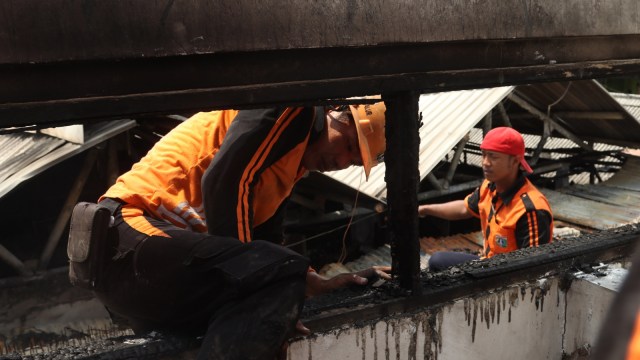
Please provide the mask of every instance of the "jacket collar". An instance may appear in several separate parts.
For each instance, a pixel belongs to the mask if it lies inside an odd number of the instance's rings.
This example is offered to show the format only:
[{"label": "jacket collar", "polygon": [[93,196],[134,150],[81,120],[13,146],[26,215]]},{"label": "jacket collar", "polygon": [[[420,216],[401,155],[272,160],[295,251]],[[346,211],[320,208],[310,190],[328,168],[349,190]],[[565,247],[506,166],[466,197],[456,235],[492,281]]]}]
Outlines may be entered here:
[{"label": "jacket collar", "polygon": [[[497,201],[498,197],[502,200],[503,204],[508,205],[519,190],[525,185],[526,179],[522,172],[520,172],[514,183],[510,188],[503,192],[495,194],[493,200],[495,202]],[[489,183],[488,187],[492,192],[496,192],[496,187],[495,183]]]}]

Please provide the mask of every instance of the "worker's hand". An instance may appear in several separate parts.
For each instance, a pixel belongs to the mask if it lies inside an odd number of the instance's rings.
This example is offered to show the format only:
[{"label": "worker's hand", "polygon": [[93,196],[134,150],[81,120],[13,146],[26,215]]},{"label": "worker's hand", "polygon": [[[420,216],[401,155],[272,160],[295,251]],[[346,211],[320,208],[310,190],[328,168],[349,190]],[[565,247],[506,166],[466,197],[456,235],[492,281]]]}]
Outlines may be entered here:
[{"label": "worker's hand", "polygon": [[386,280],[390,280],[391,267],[387,266],[376,266],[354,273],[348,273],[340,274],[332,278],[327,279],[315,272],[308,272],[307,275],[306,296],[311,297],[326,293],[336,289],[352,285],[366,285],[370,278],[375,278],[376,276]]},{"label": "worker's hand", "polygon": [[419,205],[418,209],[418,213],[419,217],[423,218],[427,216],[428,215],[429,207],[432,205],[428,204],[423,204],[425,205]]},{"label": "worker's hand", "polygon": [[311,332],[302,322],[301,320],[298,320],[296,324],[296,331],[300,334],[305,335],[309,335]]}]

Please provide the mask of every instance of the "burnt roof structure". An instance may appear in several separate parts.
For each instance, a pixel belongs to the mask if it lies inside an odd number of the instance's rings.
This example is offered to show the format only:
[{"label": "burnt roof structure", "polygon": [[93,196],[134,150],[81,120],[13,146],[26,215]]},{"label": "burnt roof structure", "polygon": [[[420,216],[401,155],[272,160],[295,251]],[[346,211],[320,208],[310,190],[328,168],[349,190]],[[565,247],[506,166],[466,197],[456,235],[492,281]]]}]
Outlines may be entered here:
[{"label": "burnt roof structure", "polygon": [[[394,2],[373,0],[294,2],[279,0],[193,0],[135,1],[5,0],[0,3],[0,128],[38,128],[149,114],[173,114],[223,108],[244,108],[277,105],[323,104],[338,98],[379,93],[390,103],[388,171],[396,181],[388,183],[390,216],[395,236],[402,287],[416,289],[438,284],[407,302],[412,307],[428,298],[431,303],[489,288],[487,284],[503,282],[493,275],[503,270],[515,277],[559,267],[550,260],[558,260],[568,268],[578,261],[592,261],[627,253],[639,234],[637,227],[602,232],[598,248],[577,241],[572,249],[541,249],[535,269],[516,261],[510,268],[501,267],[506,258],[497,258],[488,269],[465,268],[451,279],[426,275],[420,281],[417,263],[416,199],[400,190],[417,188],[418,119],[417,94],[452,90],[598,78],[640,73],[640,7],[637,0],[554,1],[534,0],[514,3],[492,0],[471,2],[430,0]],[[307,314],[319,325],[324,318],[327,329],[333,320],[328,314],[337,301],[333,297],[325,308],[321,302]],[[393,299],[368,313],[366,308],[354,315],[372,317],[404,309],[404,304]],[[17,298],[15,291],[6,293],[7,298]],[[505,257],[521,257],[525,251]],[[392,295],[405,292],[394,288]],[[531,101],[539,94],[530,94]]]},{"label": "burnt roof structure", "polygon": [[478,2],[411,1],[399,3],[376,1],[287,2],[280,0],[130,2],[110,1],[95,2],[60,0],[6,0],[0,7],[0,127],[40,127],[153,113],[181,113],[204,109],[258,107],[270,104],[319,104],[338,98],[382,93],[387,106],[387,164],[392,241],[398,244],[396,266],[403,287],[419,289],[416,201],[402,189],[418,189],[418,94],[448,90],[615,76],[640,72],[640,8],[635,0],[565,1],[537,0],[513,4],[494,0]]},{"label": "burnt roof structure", "polygon": [[635,0],[597,1],[593,2],[540,0],[512,4],[496,0],[476,2],[406,1],[399,4],[382,1],[357,1],[289,2],[278,0],[129,2],[109,1],[100,2],[7,0],[0,7],[0,127],[76,122],[89,119],[119,117],[145,113],[179,113],[203,109],[310,103],[332,98],[407,91],[426,92],[550,81],[616,76],[640,71],[640,11]]}]

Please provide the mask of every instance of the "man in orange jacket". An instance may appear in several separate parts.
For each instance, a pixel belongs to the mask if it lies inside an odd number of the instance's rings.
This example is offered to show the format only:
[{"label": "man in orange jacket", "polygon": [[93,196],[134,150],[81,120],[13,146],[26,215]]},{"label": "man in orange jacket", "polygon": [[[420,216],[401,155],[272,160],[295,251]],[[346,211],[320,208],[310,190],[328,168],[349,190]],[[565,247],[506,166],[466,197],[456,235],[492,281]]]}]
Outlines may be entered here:
[{"label": "man in orange jacket", "polygon": [[[509,127],[497,127],[487,133],[481,145],[482,155],[482,167],[485,179],[481,186],[464,199],[440,204],[427,204],[418,206],[420,217],[434,216],[449,220],[458,220],[473,217],[480,218],[481,228],[484,238],[484,246],[482,258],[489,258],[497,254],[509,252],[521,248],[552,242],[553,222],[552,213],[547,199],[521,172],[520,167],[527,173],[533,172],[524,158],[525,150],[524,141],[520,133]],[[479,259],[478,255],[456,252],[435,252],[429,260],[429,269],[437,271],[464,262]]]},{"label": "man in orange jacket", "polygon": [[342,274],[328,280],[310,269],[308,259],[280,245],[282,238],[283,209],[295,183],[308,171],[330,171],[357,165],[363,166],[367,178],[371,168],[381,161],[385,148],[384,121],[385,104],[380,101],[373,104],[344,106],[337,108],[314,107],[216,111],[194,115],[165,136],[100,198],[99,204],[110,209],[115,219],[109,238],[114,248],[101,268],[95,292],[110,312],[127,318],[136,330],[158,330],[187,331],[205,335],[198,359],[272,359],[293,330],[309,332],[297,319],[305,298],[351,284],[365,285],[369,276],[376,274],[388,279],[389,268],[372,268],[355,274]]}]

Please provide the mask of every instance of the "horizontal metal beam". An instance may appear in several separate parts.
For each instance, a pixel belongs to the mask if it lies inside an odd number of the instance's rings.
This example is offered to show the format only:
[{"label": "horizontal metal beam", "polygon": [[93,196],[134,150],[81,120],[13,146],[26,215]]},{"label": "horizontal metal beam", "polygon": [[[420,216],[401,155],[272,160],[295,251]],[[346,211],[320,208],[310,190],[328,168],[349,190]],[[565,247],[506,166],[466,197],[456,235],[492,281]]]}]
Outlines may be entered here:
[{"label": "horizontal metal beam", "polygon": [[[488,40],[464,42],[388,45],[352,48],[334,48],[193,55],[137,59],[75,61],[41,64],[16,64],[0,65],[0,127],[63,124],[98,119],[120,118],[144,114],[189,114],[195,111],[228,108],[259,107],[272,104],[289,105],[317,104],[325,99],[402,91],[432,92],[539,82],[609,77],[640,73],[640,35],[602,37],[510,40]],[[546,54],[541,58],[531,56],[537,52]]]}]

